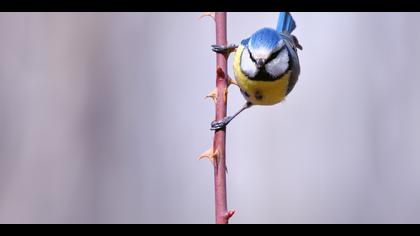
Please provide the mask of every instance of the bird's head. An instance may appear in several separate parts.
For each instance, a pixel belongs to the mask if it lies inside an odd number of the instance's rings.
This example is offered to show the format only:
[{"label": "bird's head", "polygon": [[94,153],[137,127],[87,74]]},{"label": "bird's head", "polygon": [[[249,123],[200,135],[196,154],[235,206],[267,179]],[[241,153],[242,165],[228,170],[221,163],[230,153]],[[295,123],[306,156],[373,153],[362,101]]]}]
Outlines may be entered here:
[{"label": "bird's head", "polygon": [[249,39],[243,41],[244,46],[245,48],[242,57],[242,68],[247,74],[251,76],[255,76],[260,70],[264,69],[273,76],[277,76],[287,70],[288,64],[289,59],[287,49],[284,47],[285,43],[275,30],[268,28],[262,28],[254,33]]}]

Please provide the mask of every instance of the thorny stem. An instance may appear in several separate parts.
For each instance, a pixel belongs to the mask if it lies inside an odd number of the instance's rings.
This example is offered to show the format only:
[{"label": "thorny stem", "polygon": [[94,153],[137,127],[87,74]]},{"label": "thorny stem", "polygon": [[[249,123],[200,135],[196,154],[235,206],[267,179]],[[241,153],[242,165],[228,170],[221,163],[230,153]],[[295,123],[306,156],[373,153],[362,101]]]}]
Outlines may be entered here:
[{"label": "thorny stem", "polygon": [[[217,159],[214,166],[215,201],[216,219],[216,224],[227,224],[230,218],[234,213],[234,211],[227,211],[227,204],[226,181],[226,158],[225,154],[226,136],[226,129],[220,129],[222,130],[215,131],[213,145],[213,149],[218,151]],[[226,116],[227,110],[227,99],[226,93],[228,85],[227,66],[227,60],[230,53],[222,54],[217,52],[217,71],[216,82],[217,90],[216,109],[215,120],[221,120]],[[226,16],[226,12],[215,12],[216,32],[216,45],[227,45]]]}]

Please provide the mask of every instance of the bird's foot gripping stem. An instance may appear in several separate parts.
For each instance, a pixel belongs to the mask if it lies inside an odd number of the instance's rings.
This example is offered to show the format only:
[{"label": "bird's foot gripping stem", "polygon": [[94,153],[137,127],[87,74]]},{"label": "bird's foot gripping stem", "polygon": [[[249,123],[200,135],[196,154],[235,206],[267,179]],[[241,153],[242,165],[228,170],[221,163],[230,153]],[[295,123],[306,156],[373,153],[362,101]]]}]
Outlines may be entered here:
[{"label": "bird's foot gripping stem", "polygon": [[243,111],[249,108],[254,105],[250,102],[246,102],[244,106],[238,111],[235,114],[231,116],[224,117],[222,120],[218,121],[213,121],[211,124],[211,130],[217,131],[225,128],[228,123],[229,125],[229,121],[230,122]]},{"label": "bird's foot gripping stem", "polygon": [[233,44],[229,44],[231,45],[211,45],[214,52],[228,55],[233,52],[235,51],[238,46]]},{"label": "bird's foot gripping stem", "polygon": [[234,117],[230,116],[228,116],[219,121],[213,121],[211,124],[211,130],[217,131],[218,130],[224,129],[227,125]]}]

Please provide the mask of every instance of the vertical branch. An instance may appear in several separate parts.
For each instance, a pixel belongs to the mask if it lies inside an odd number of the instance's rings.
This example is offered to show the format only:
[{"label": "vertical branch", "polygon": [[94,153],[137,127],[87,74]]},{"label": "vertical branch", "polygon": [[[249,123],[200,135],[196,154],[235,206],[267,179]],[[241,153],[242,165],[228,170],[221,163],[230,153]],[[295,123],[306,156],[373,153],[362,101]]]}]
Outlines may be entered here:
[{"label": "vertical branch", "polygon": [[[226,129],[222,129],[214,132],[213,150],[216,150],[217,156],[214,166],[215,199],[216,221],[217,224],[227,224],[230,218],[234,213],[234,211],[227,211],[226,175],[226,154],[225,150],[226,140]],[[226,116],[227,110],[227,89],[228,85],[227,72],[227,61],[229,53],[223,54],[217,52],[217,69],[216,84],[217,90],[216,109],[215,120],[221,120]],[[215,12],[216,32],[216,45],[227,45],[226,14],[226,12]]]}]

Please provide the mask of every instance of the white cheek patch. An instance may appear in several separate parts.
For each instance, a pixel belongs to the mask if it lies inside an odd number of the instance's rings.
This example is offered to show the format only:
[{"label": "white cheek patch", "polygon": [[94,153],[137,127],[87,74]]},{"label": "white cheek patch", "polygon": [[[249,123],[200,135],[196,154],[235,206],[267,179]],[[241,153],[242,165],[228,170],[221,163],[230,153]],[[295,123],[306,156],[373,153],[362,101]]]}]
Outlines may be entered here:
[{"label": "white cheek patch", "polygon": [[254,62],[251,60],[250,55],[247,49],[245,48],[243,51],[241,58],[241,65],[240,65],[243,72],[247,75],[254,78],[258,71],[256,66]]},{"label": "white cheek patch", "polygon": [[279,54],[278,56],[268,63],[267,63],[265,67],[266,71],[274,77],[276,77],[284,73],[288,69],[289,63],[289,57],[288,52],[286,48],[284,48]]}]

